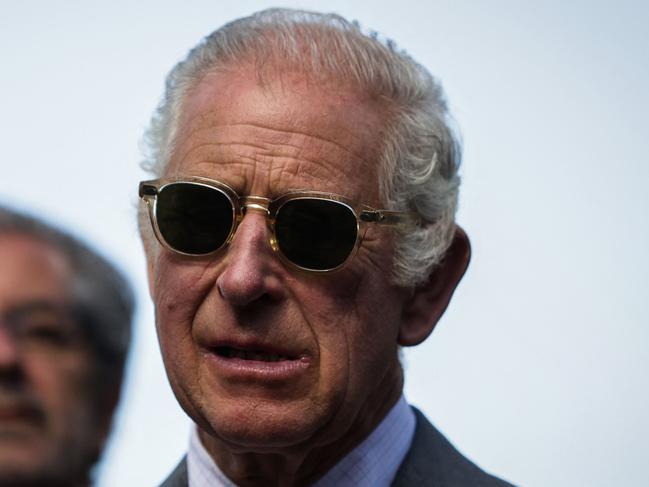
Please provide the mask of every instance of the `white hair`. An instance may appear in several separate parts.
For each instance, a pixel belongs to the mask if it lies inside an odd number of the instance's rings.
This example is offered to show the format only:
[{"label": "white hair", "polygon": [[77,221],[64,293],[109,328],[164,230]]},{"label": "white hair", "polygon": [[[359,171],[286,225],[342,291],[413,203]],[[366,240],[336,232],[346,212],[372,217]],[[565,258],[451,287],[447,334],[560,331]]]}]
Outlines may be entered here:
[{"label": "white hair", "polygon": [[383,40],[375,33],[364,34],[357,22],[350,22],[335,14],[324,14],[286,9],[269,9],[232,22],[215,31],[189,52],[187,58],[176,65],[167,77],[165,94],[154,115],[145,137],[145,158],[142,167],[158,176],[163,174],[173,152],[179,117],[184,103],[193,88],[208,73],[249,63],[254,65],[261,80],[266,72],[292,69],[318,80],[334,80],[382,102],[387,109],[387,135],[381,143],[379,181],[383,202],[389,209],[414,212],[420,218],[417,227],[400,231],[395,241],[393,279],[396,284],[411,286],[424,282],[434,267],[443,257],[452,240],[459,185],[460,144],[453,130],[442,88],[430,73],[389,40]]}]

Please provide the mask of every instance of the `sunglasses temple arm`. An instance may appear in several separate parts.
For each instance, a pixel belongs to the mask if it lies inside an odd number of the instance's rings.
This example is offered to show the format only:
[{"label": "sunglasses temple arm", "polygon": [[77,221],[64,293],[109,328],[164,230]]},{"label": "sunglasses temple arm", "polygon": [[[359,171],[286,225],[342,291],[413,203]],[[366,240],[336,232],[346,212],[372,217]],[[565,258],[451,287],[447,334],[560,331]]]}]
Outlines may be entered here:
[{"label": "sunglasses temple arm", "polygon": [[143,198],[155,196],[157,195],[158,191],[157,187],[149,182],[141,182],[138,189],[139,197]]},{"label": "sunglasses temple arm", "polygon": [[359,216],[361,221],[373,223],[377,223],[383,225],[393,225],[412,224],[416,224],[417,220],[414,216],[409,213],[385,210],[362,210]]}]

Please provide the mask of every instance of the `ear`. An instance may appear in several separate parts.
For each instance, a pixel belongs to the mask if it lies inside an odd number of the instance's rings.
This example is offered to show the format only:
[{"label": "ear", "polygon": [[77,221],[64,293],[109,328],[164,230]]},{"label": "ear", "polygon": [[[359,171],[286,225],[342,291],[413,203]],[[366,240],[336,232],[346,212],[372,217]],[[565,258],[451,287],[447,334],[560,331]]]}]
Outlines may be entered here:
[{"label": "ear", "polygon": [[398,339],[398,343],[403,346],[412,346],[423,342],[430,334],[446,309],[457,286],[464,274],[470,261],[471,249],[469,240],[463,229],[456,225],[453,240],[442,261],[433,271],[426,282],[414,288],[411,295],[404,304]]}]

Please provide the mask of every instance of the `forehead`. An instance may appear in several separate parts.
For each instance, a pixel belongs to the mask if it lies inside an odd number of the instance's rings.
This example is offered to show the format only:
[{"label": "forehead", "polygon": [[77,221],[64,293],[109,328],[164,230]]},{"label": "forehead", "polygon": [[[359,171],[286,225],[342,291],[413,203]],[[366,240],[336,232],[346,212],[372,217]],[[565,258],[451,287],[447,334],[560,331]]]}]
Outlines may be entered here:
[{"label": "forehead", "polygon": [[41,300],[62,302],[69,298],[70,288],[70,271],[69,266],[65,258],[61,253],[44,242],[34,237],[17,233],[0,234],[0,301],[0,308],[34,300]]},{"label": "forehead", "polygon": [[378,161],[385,124],[381,103],[334,84],[315,83],[298,74],[286,74],[261,81],[252,70],[242,69],[209,74],[197,84],[186,101],[179,122],[175,148],[167,175],[197,175],[223,180],[239,191],[270,196],[289,189],[312,189],[340,192],[341,186],[350,197],[369,194],[376,196],[378,184]]}]

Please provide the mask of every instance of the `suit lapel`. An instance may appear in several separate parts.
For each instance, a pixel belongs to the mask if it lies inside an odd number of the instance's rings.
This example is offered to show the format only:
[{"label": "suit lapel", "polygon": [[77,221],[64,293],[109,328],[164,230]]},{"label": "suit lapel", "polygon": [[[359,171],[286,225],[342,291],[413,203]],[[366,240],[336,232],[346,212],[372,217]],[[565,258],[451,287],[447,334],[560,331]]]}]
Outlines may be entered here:
[{"label": "suit lapel", "polygon": [[174,470],[160,486],[161,487],[188,487],[188,481],[187,468],[186,457],[184,457],[176,467]]}]

